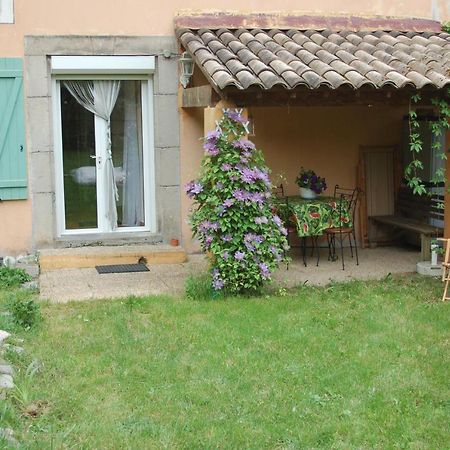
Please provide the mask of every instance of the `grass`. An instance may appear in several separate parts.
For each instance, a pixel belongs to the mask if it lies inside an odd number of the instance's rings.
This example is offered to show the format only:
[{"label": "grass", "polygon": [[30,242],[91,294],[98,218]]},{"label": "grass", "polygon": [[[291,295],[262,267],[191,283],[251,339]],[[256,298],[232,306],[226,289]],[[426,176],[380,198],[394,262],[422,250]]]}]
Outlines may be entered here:
[{"label": "grass", "polygon": [[[76,449],[210,448],[289,449],[305,448],[362,449],[386,448],[449,449],[450,389],[449,377],[450,305],[439,302],[442,287],[439,281],[413,277],[404,277],[375,282],[356,282],[330,285],[324,288],[304,287],[281,296],[207,301],[153,297],[41,306],[45,321],[28,332],[16,330],[15,335],[25,339],[26,356],[14,356],[14,362],[20,371],[16,378],[19,389],[0,406],[0,421],[14,428],[17,437],[27,449],[59,448]],[[31,361],[37,357],[44,369],[25,372]]]}]

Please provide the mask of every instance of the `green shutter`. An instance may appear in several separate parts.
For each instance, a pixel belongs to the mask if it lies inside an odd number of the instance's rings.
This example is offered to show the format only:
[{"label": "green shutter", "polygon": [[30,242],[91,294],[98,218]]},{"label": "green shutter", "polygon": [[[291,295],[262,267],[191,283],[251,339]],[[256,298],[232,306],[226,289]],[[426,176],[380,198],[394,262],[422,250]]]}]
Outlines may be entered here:
[{"label": "green shutter", "polygon": [[27,199],[27,180],[25,138],[24,118],[22,60],[18,58],[0,58],[0,200]]}]

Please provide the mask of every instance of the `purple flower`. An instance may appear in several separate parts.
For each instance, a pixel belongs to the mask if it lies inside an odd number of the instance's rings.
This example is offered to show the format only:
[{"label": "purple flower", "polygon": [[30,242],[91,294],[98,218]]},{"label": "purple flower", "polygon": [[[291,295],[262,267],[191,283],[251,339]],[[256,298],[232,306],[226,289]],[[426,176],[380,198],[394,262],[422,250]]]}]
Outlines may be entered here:
[{"label": "purple flower", "polygon": [[223,205],[225,208],[229,208],[230,207],[234,204],[235,200],[231,198],[227,198],[223,203]]},{"label": "purple flower", "polygon": [[253,175],[255,180],[260,180],[264,182],[267,186],[270,186],[271,184],[269,179],[268,172],[260,169],[256,167],[254,167],[253,170]]},{"label": "purple flower", "polygon": [[211,156],[217,156],[220,152],[220,151],[216,146],[215,142],[208,141],[203,145],[203,149],[204,147],[206,153]]},{"label": "purple flower", "polygon": [[259,225],[263,224],[267,224],[268,222],[268,221],[267,217],[263,216],[259,217],[257,217],[254,219],[255,223]]},{"label": "purple flower", "polygon": [[203,191],[203,186],[199,183],[195,181],[190,181],[192,182],[187,183],[185,187],[185,191],[189,198],[193,198],[194,197]]},{"label": "purple flower", "polygon": [[217,222],[214,222],[210,223],[210,229],[216,231],[217,231],[219,227],[219,223]]},{"label": "purple flower", "polygon": [[216,129],[216,130],[208,132],[206,136],[206,140],[211,141],[216,141],[220,138],[221,134],[220,129]]},{"label": "purple flower", "polygon": [[270,277],[270,271],[267,265],[268,264],[263,263],[259,263],[259,265],[258,265],[260,269],[262,277],[265,279],[271,278]]},{"label": "purple flower", "polygon": [[280,254],[279,248],[278,250],[275,246],[270,246],[270,250],[275,257],[278,262],[280,262],[282,258]]},{"label": "purple flower", "polygon": [[224,111],[224,114],[231,120],[242,124],[246,123],[246,121],[241,115],[239,111],[229,109]]},{"label": "purple flower", "polygon": [[255,246],[253,245],[251,241],[245,241],[244,244],[246,247],[246,248],[249,252],[253,252],[255,250]]},{"label": "purple flower", "polygon": [[241,180],[245,183],[251,184],[254,183],[255,179],[255,175],[253,170],[248,168],[244,168],[241,173]]},{"label": "purple flower", "polygon": [[221,165],[221,170],[224,171],[228,171],[232,169],[232,168],[231,164],[227,163],[225,163]]},{"label": "purple flower", "polygon": [[250,141],[245,139],[241,139],[236,141],[235,140],[232,144],[235,148],[239,148],[243,150],[251,150],[255,149],[255,145]]},{"label": "purple flower", "polygon": [[233,197],[238,200],[240,201],[244,201],[247,199],[248,199],[249,194],[248,192],[241,189],[236,189],[233,193]]},{"label": "purple flower", "polygon": [[289,235],[288,234],[288,233],[286,228],[282,226],[281,228],[280,226],[280,232],[285,236]]},{"label": "purple flower", "polygon": [[223,280],[220,276],[220,272],[218,268],[214,268],[212,272],[213,280],[213,287],[215,290],[219,290],[223,288],[224,284],[225,284]]},{"label": "purple flower", "polygon": [[229,257],[230,256],[228,251],[224,251],[222,255],[223,259],[227,260]]},{"label": "purple flower", "polygon": [[254,251],[256,245],[260,244],[264,241],[263,237],[254,233],[247,233],[244,237],[244,244],[246,247],[248,251]]},{"label": "purple flower", "polygon": [[281,227],[283,225],[281,220],[279,216],[278,215],[274,215],[272,218],[273,222],[279,227]]},{"label": "purple flower", "polygon": [[223,288],[224,286],[224,282],[223,280],[219,278],[215,278],[212,283],[213,287],[215,290],[219,290]]},{"label": "purple flower", "polygon": [[229,242],[232,241],[233,237],[231,235],[227,234],[227,235],[222,236],[222,240],[225,242]]},{"label": "purple flower", "polygon": [[236,251],[234,255],[234,258],[239,261],[242,261],[245,257],[245,253],[240,251]]},{"label": "purple flower", "polygon": [[198,226],[198,230],[203,233],[206,233],[211,227],[211,222],[207,221],[202,221]]},{"label": "purple flower", "polygon": [[205,238],[205,244],[206,248],[209,248],[211,244],[213,241],[213,236],[210,236],[210,235]]},{"label": "purple flower", "polygon": [[254,192],[256,193],[249,194],[247,198],[252,201],[256,203],[262,204],[264,202],[264,198],[265,198],[263,194],[259,192]]},{"label": "purple flower", "polygon": [[220,190],[222,190],[224,186],[223,183],[219,182],[216,184],[216,188]]}]

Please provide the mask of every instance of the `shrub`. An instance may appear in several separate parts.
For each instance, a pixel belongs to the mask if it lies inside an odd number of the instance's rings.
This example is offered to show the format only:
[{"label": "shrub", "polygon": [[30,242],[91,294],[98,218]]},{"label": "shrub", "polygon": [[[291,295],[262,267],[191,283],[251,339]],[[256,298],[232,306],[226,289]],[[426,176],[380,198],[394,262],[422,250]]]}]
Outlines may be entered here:
[{"label": "shrub", "polygon": [[22,269],[13,268],[5,267],[0,267],[0,288],[6,288],[18,286],[25,282],[32,280],[30,276],[26,271]]},{"label": "shrub", "polygon": [[11,292],[7,299],[7,309],[11,312],[13,320],[19,326],[26,328],[30,328],[41,320],[40,306],[36,302],[27,292]]},{"label": "shrub", "polygon": [[191,181],[186,187],[186,194],[195,201],[190,217],[190,222],[194,234],[200,240],[203,249],[211,254],[211,267],[212,285],[216,292],[223,289],[234,294],[255,292],[267,281],[271,279],[271,274],[285,257],[285,251],[288,247],[286,236],[287,232],[280,218],[276,215],[272,200],[272,185],[269,179],[269,169],[265,166],[263,154],[255,148],[254,144],[244,138],[247,124],[238,110],[224,110],[224,114],[216,129],[205,136],[204,143],[205,154],[199,179]]}]

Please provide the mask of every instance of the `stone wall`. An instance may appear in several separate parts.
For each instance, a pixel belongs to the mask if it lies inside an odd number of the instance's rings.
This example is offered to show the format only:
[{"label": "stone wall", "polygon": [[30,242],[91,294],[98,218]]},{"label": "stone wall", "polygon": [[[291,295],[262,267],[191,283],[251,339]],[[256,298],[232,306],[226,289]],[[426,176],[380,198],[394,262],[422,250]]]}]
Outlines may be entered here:
[{"label": "stone wall", "polygon": [[[145,36],[139,37],[119,36],[33,36],[25,38],[25,98],[30,181],[30,195],[32,202],[32,244],[35,249],[49,247],[87,244],[90,240],[112,243],[136,241],[167,241],[172,238],[180,238],[180,184],[179,151],[179,119],[177,99],[178,79],[177,57],[164,57],[163,52],[177,53],[177,43],[174,37]],[[154,126],[155,144],[156,202],[158,233],[144,233],[116,236],[85,236],[81,238],[59,239],[56,231],[55,176],[53,138],[53,121],[50,59],[51,55],[154,55],[156,59],[156,68],[154,78]]]}]

